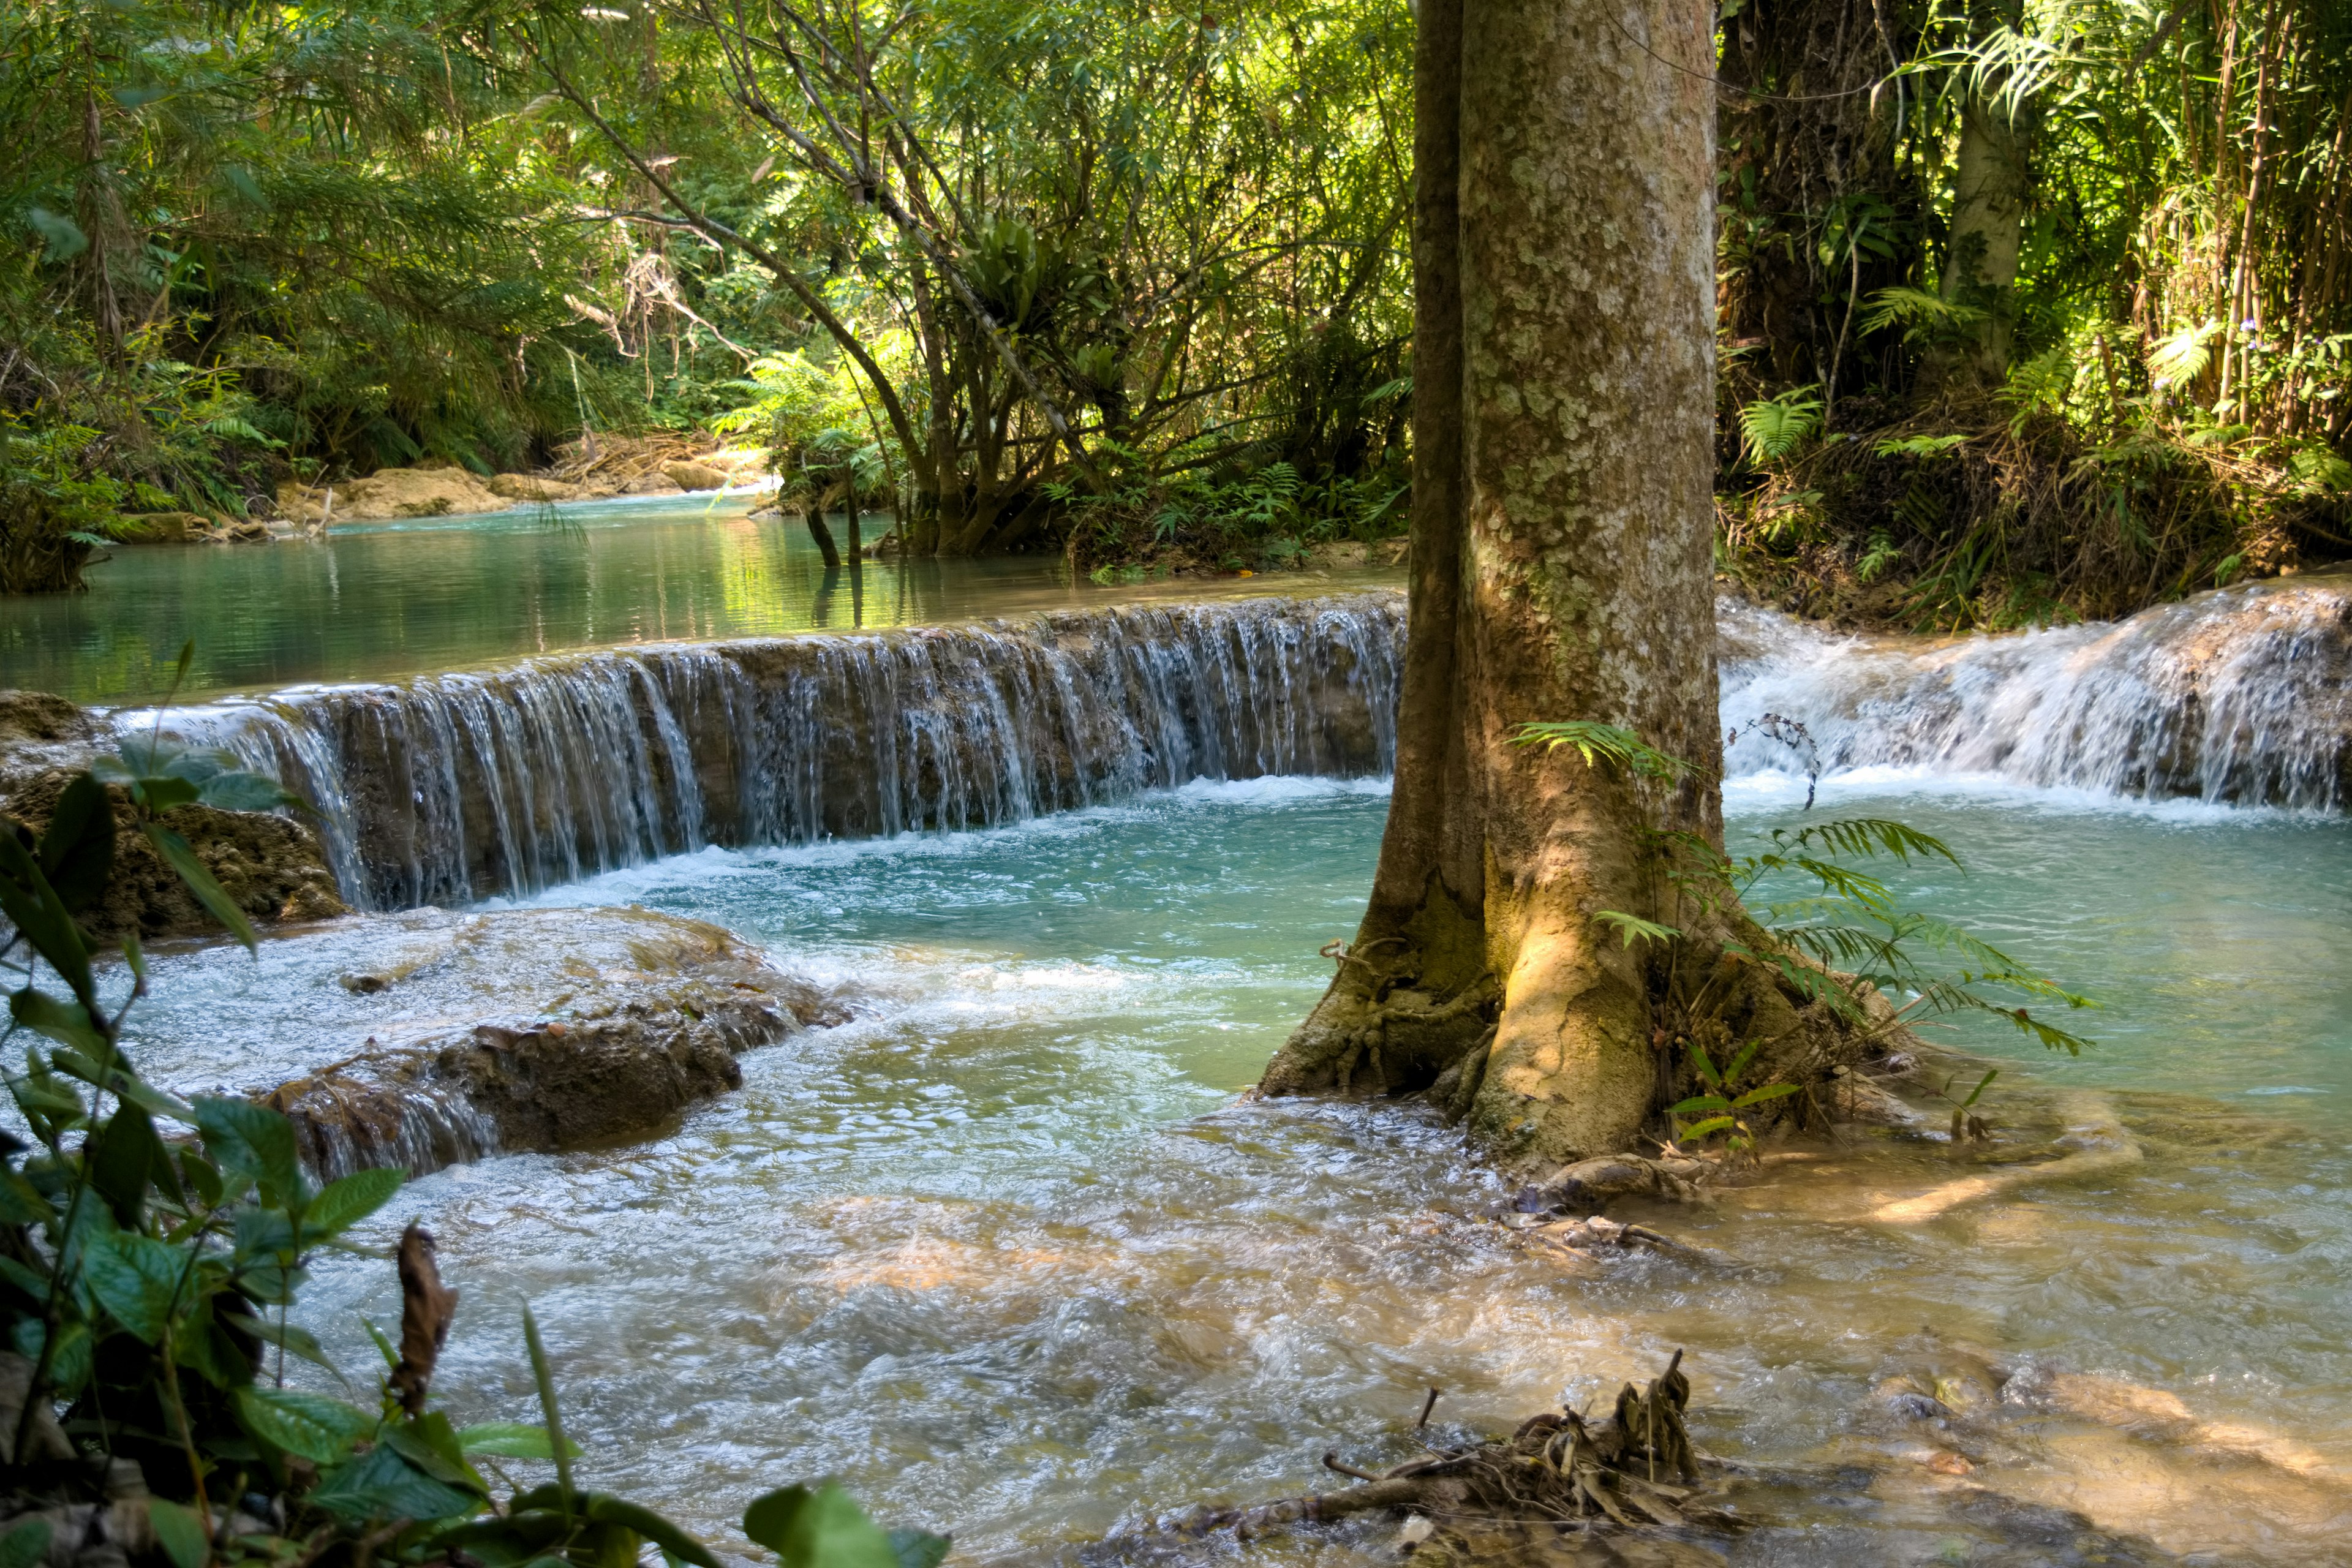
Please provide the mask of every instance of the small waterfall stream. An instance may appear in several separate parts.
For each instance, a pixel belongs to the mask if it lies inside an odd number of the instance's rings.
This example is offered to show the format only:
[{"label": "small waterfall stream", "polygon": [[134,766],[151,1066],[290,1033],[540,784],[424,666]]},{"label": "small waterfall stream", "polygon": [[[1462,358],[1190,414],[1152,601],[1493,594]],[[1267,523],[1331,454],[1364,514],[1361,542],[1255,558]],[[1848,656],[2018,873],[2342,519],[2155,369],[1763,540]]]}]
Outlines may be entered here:
[{"label": "small waterfall stream", "polygon": [[[1874,766],[1993,775],[2034,787],[2068,787],[2123,796],[2341,812],[2352,796],[2352,581],[2305,577],[2210,592],[2118,622],[1948,639],[1841,637],[1773,611],[1726,601],[1720,610],[1724,722],[1744,728],[1769,712],[1801,721],[1816,742],[1824,773]],[[1742,742],[1727,757],[1731,773],[1792,767],[1793,754],[1767,742]]]},{"label": "small waterfall stream", "polygon": [[[1018,623],[600,650],[395,683],[289,689],[261,699],[175,710],[168,726],[184,738],[225,748],[317,803],[333,868],[351,903],[381,910],[522,894],[709,845],[782,844],[999,825],[1202,779],[1383,773],[1392,766],[1403,598],[1391,591],[1316,600],[1270,598],[1054,613]],[[1951,639],[1844,637],[1737,600],[1720,605],[1724,723],[1744,729],[1768,711],[1802,721],[1828,773],[1877,765],[1996,776],[2031,786],[2338,812],[2352,793],[2352,586],[2338,579],[2293,579],[2202,595],[2118,623]],[[1788,750],[1749,740],[1727,756],[1733,773],[1802,765]]]},{"label": "small waterfall stream", "polygon": [[186,740],[224,748],[315,802],[337,880],[355,907],[389,910],[524,893],[709,845],[781,844],[998,825],[1201,779],[1383,773],[1391,767],[1403,613],[1400,595],[1375,594],[1339,598],[1152,605],[1041,616],[1026,623],[597,651],[383,685],[308,688],[172,713],[166,727]]}]

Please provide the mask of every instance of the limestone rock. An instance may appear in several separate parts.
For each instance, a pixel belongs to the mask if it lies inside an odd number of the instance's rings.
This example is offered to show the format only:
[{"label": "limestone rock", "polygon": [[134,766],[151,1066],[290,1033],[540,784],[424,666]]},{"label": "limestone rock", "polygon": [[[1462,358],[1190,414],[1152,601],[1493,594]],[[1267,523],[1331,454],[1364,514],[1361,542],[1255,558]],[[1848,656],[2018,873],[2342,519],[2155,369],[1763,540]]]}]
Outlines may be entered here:
[{"label": "limestone rock", "polygon": [[583,490],[581,486],[534,475],[503,473],[491,476],[486,482],[486,487],[492,494],[513,501],[530,502],[556,502],[578,499]]},{"label": "limestone rock", "polygon": [[[186,805],[164,815],[163,825],[186,838],[231,898],[257,922],[326,918],[346,911],[319,840],[309,826],[287,816]],[[0,690],[0,820],[11,818],[37,834],[45,827],[59,795],[100,752],[110,749],[114,731],[101,717],[49,693]],[[126,794],[111,789],[118,830],[114,875],[103,904],[84,915],[84,926],[103,940],[133,931],[147,939],[215,931],[220,928],[142,835]]]},{"label": "limestone rock", "polygon": [[463,468],[384,468],[336,488],[333,517],[349,521],[479,513],[501,510],[511,503]]},{"label": "limestone rock", "polygon": [[721,489],[730,482],[730,475],[718,468],[704,462],[689,460],[674,460],[662,465],[662,472],[683,491],[705,491]]},{"label": "limestone rock", "polygon": [[614,1144],[656,1134],[690,1105],[740,1085],[738,1054],[848,1016],[816,988],[779,972],[757,951],[715,925],[631,909],[490,910],[459,915],[434,910],[350,918],[273,939],[274,959],[295,944],[310,988],[284,994],[281,1031],[359,1049],[260,1096],[295,1121],[307,1161],[326,1177],[383,1163],[419,1173],[494,1152]]},{"label": "limestone rock", "polygon": [[620,493],[629,495],[668,495],[684,493],[684,488],[664,472],[656,471],[643,475],[630,480],[622,487]]}]

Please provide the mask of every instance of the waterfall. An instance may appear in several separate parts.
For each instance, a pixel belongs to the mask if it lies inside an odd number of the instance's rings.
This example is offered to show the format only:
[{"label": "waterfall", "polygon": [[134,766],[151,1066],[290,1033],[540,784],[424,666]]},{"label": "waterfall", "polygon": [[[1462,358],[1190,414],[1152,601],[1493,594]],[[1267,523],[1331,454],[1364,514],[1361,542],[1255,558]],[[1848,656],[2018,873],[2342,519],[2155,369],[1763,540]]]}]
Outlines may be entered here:
[{"label": "waterfall", "polygon": [[707,845],[776,844],[996,825],[1197,780],[1281,773],[1375,774],[1392,769],[1403,616],[1401,595],[1371,594],[1335,598],[1146,605],[1043,615],[1027,622],[594,651],[393,683],[289,689],[258,699],[173,710],[165,729],[184,741],[223,748],[313,802],[331,866],[348,902],[375,910],[468,902],[495,894],[520,894]]},{"label": "waterfall", "polygon": [[[1771,611],[1726,601],[1720,607],[1724,723],[1744,728],[1767,712],[1799,720],[1810,730],[1825,773],[1873,764],[1920,768],[1933,773],[1990,774],[2033,786],[2069,786],[2120,795],[2336,811],[2345,808],[2352,754],[2352,587],[2340,579],[2286,579],[2204,594],[2114,623],[1948,639],[1842,637]],[[1792,752],[1759,735],[1741,740],[1726,756],[1732,773],[1791,767]]]}]

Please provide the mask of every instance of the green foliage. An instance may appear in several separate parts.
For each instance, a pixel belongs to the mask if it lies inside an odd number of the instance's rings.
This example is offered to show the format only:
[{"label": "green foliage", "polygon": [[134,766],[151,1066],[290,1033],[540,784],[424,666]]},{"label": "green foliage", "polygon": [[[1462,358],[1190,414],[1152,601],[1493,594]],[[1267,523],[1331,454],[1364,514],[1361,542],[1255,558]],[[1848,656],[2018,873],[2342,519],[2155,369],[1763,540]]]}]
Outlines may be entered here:
[{"label": "green foliage", "polygon": [[[711,1550],[672,1521],[623,1498],[575,1488],[551,1371],[528,1311],[524,1325],[545,1425],[499,1423],[457,1430],[416,1383],[358,1402],[285,1384],[287,1352],[320,1364],[350,1387],[289,1314],[318,1252],[357,1249],[350,1236],[396,1196],[400,1173],[367,1169],[320,1186],[301,1164],[292,1123],[261,1103],[220,1096],[183,1102],[142,1080],[121,1044],[121,1025],[148,984],[136,939],[123,941],[127,990],[110,998],[75,914],[103,897],[116,826],[103,784],[87,773],[68,787],[38,840],[0,834],[0,910],[11,926],[0,961],[16,977],[5,1045],[36,1036],[6,1086],[35,1142],[0,1137],[0,1344],[26,1394],[9,1447],[31,1456],[36,1426],[53,1420],[74,1457],[28,1459],[7,1478],[11,1512],[123,1495],[105,1459],[136,1467],[157,1544],[175,1568],[310,1561],[328,1552],[404,1564],[635,1564],[650,1548],[673,1565],[720,1568]],[[831,1486],[803,1521],[774,1494],[755,1504],[745,1529],[797,1568],[836,1568],[854,1562],[937,1568],[948,1542],[919,1532],[883,1533]],[[212,759],[133,751],[110,771],[144,815],[216,796],[258,797]],[[552,1459],[558,1480],[500,1499],[476,1460]],[[35,1520],[0,1535],[0,1568],[32,1568],[49,1545],[47,1521]],[[173,865],[202,897],[210,879],[192,857]],[[63,994],[38,984],[44,965]]]},{"label": "green foliage", "polygon": [[1773,397],[1748,402],[1738,412],[1744,450],[1751,463],[1760,466],[1786,458],[1822,431],[1822,400],[1808,395],[1817,389],[1811,386],[1790,389]]},{"label": "green foliage", "polygon": [[1607,763],[1639,777],[1664,780],[1679,779],[1694,771],[1690,763],[1653,748],[1631,731],[1621,727],[1589,721],[1527,721],[1511,733],[1512,743],[1523,746],[1541,745],[1549,751],[1572,746],[1591,768]]}]

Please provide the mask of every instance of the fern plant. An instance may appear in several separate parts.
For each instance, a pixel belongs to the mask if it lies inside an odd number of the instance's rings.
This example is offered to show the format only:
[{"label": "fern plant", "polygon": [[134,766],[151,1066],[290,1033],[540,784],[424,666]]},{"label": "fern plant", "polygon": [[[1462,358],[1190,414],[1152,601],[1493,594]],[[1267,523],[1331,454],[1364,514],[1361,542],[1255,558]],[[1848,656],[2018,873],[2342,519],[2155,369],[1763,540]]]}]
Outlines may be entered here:
[{"label": "fern plant", "polygon": [[1821,432],[1822,400],[1811,395],[1817,387],[1809,384],[1743,405],[1738,414],[1743,445],[1750,464],[1759,467],[1787,458]]}]

